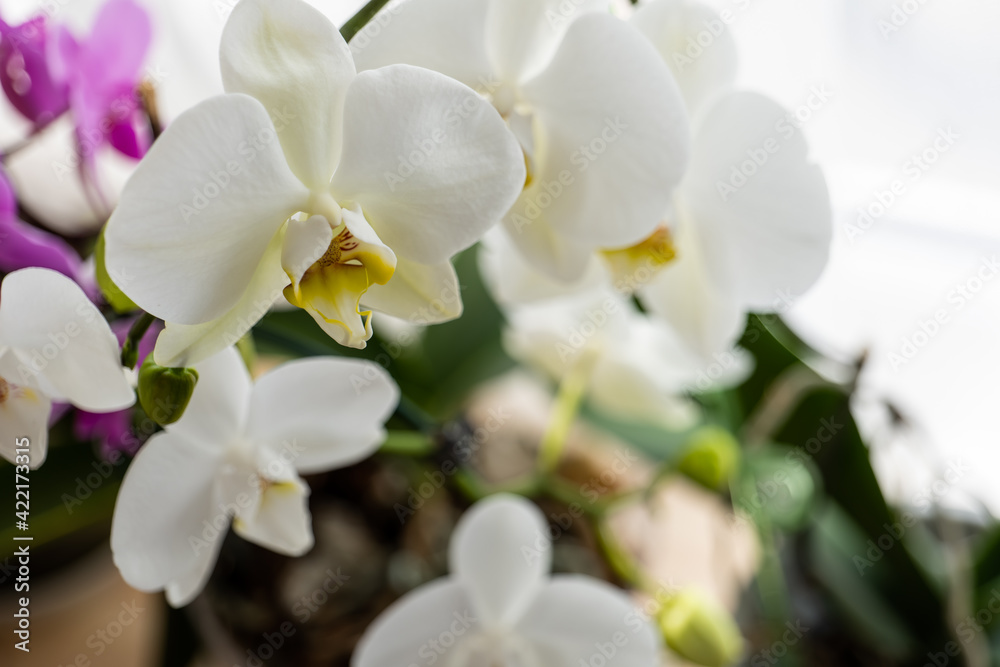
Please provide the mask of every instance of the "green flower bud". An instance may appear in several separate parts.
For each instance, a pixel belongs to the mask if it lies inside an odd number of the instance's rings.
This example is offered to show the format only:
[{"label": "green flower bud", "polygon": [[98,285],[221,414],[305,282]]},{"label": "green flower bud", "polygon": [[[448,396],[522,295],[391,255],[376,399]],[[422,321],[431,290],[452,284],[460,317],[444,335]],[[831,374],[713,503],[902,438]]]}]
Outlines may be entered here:
[{"label": "green flower bud", "polygon": [[676,594],[664,604],[658,618],[659,625],[668,646],[681,657],[690,662],[707,667],[727,667],[737,662],[743,652],[743,639],[735,622],[726,610],[697,590],[687,589]]},{"label": "green flower bud", "polygon": [[183,416],[198,380],[198,372],[192,368],[170,368],[157,365],[151,353],[140,368],[138,380],[138,395],[141,406],[145,411],[157,424],[164,426],[174,423]]},{"label": "green flower bud", "polygon": [[738,442],[728,430],[714,426],[707,426],[696,431],[689,441],[686,449],[676,464],[676,470],[711,490],[720,490],[726,487],[730,479],[739,468],[741,457],[741,450]]}]

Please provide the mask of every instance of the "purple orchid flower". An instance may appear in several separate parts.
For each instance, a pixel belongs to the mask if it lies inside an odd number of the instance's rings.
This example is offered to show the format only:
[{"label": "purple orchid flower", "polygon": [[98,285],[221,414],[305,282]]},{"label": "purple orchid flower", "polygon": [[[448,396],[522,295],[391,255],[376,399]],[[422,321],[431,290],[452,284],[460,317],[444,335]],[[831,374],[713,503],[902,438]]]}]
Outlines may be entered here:
[{"label": "purple orchid flower", "polygon": [[49,36],[44,17],[37,17],[13,28],[0,19],[0,85],[15,109],[38,128],[43,126],[66,111],[70,105],[67,82],[54,79],[47,62],[47,44]]},{"label": "purple orchid flower", "polygon": [[150,132],[143,122],[142,106],[136,93],[151,40],[152,28],[149,13],[133,0],[110,0],[100,9],[90,35],[79,40],[64,26],[49,26],[44,17],[38,17],[14,28],[0,21],[0,84],[16,109],[39,128],[68,109],[73,115],[79,149],[85,164],[91,166],[98,149],[106,142],[125,155],[137,159],[143,157],[151,142]]},{"label": "purple orchid flower", "polygon": [[49,50],[49,65],[55,77],[67,81],[69,89],[69,105],[74,117],[81,154],[88,163],[92,161],[97,149],[106,142],[125,155],[139,160],[148,150],[151,138],[143,122],[142,106],[136,92],[152,37],[151,21],[147,11],[133,0],[110,0],[101,8],[89,38],[78,41],[66,27],[59,27],[55,34],[54,48]]},{"label": "purple orchid flower", "polygon": [[[96,440],[100,443],[102,456],[107,460],[114,462],[123,454],[134,455],[150,434],[142,430],[133,428],[131,408],[116,412],[99,414],[78,410],[74,424],[75,435],[80,441]],[[162,327],[162,323],[154,323],[139,342],[137,369],[152,351]],[[127,333],[133,322],[131,319],[116,322],[111,325],[120,345],[124,343]]]},{"label": "purple orchid flower", "polygon": [[[27,267],[42,267],[57,271],[81,283],[81,270],[82,262],[76,251],[60,237],[32,226],[19,219],[14,192],[4,172],[0,169],[0,271],[7,273]],[[88,286],[82,285],[86,291]]]}]

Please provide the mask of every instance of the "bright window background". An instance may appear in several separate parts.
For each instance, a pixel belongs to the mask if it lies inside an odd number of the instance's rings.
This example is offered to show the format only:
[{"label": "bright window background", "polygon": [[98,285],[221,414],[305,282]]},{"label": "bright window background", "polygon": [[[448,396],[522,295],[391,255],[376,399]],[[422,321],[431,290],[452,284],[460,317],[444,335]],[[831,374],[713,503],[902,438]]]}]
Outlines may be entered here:
[{"label": "bright window background", "polygon": [[[1000,399],[1000,267],[991,263],[1000,256],[1000,81],[1000,3],[990,0],[742,0],[712,3],[735,12],[732,28],[741,50],[740,85],[770,94],[792,110],[808,101],[811,88],[824,85],[833,95],[804,125],[814,156],[828,175],[836,216],[835,242],[830,264],[820,283],[795,305],[787,317],[806,339],[823,350],[848,359],[868,350],[869,360],[862,381],[864,399],[856,407],[859,420],[876,445],[875,466],[888,493],[905,504],[952,460],[969,465],[960,486],[1000,513],[1000,438],[997,415]],[[871,207],[895,180],[906,188],[866,230],[858,226],[859,208]],[[931,164],[914,171],[913,155],[933,157],[935,136],[950,127],[959,138]],[[889,400],[908,418],[910,429],[888,428],[883,402]],[[945,502],[968,507],[976,503],[953,495]]]}]

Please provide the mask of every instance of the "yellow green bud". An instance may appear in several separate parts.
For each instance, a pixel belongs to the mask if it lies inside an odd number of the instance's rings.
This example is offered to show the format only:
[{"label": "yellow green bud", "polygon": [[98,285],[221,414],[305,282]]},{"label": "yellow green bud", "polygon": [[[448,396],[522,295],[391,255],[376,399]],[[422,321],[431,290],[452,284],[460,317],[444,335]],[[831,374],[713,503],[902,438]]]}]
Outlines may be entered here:
[{"label": "yellow green bud", "polygon": [[687,661],[707,667],[728,667],[739,660],[743,651],[743,639],[735,622],[725,609],[702,593],[693,589],[687,589],[676,594],[663,605],[658,618],[659,626],[668,646],[677,654]]},{"label": "yellow green bud", "polygon": [[170,368],[157,365],[151,353],[146,359],[139,372],[138,383],[138,395],[140,403],[145,411],[158,425],[165,426],[171,424],[180,419],[186,409],[198,380],[198,372],[192,368]]},{"label": "yellow green bud", "polygon": [[741,452],[739,444],[732,434],[724,428],[713,426],[706,426],[695,432],[689,441],[687,447],[676,464],[678,471],[709,489],[718,490],[725,488],[739,467],[741,458]]}]

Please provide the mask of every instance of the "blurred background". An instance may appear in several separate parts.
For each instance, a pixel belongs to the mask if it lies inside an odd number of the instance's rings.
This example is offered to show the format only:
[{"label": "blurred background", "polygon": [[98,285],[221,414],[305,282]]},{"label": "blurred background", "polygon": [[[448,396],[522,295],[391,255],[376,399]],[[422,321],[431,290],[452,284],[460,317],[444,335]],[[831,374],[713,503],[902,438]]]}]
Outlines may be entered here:
[{"label": "blurred background", "polygon": [[[604,532],[656,583],[636,600],[641,606],[672,590],[697,584],[733,615],[746,642],[739,665],[1000,665],[1000,438],[997,426],[1000,366],[1000,71],[1000,4],[992,0],[707,0],[718,10],[729,10],[740,53],[739,87],[765,92],[790,110],[828,179],[836,217],[832,258],[818,284],[806,294],[791,294],[776,313],[750,317],[741,344],[754,358],[755,370],[738,388],[696,396],[707,423],[696,431],[672,432],[612,421],[584,407],[559,474],[566,487],[536,498],[556,527],[572,501],[587,497],[600,522],[572,522],[555,544],[556,569],[590,573],[627,586],[633,583]],[[386,319],[364,353],[338,348],[300,312],[272,312],[255,332],[256,363],[261,370],[287,357],[353,353],[388,364],[405,395],[381,454],[357,466],[310,479],[317,548],[303,559],[286,559],[229,536],[206,594],[185,610],[168,610],[162,598],[133,592],[116,574],[107,544],[110,516],[126,458],[111,461],[63,419],[54,426],[50,459],[33,478],[36,553],[32,566],[33,652],[27,657],[11,649],[10,614],[4,614],[0,665],[113,666],[346,665],[354,642],[373,617],[399,594],[446,572],[445,553],[453,522],[473,500],[522,477],[546,428],[553,392],[548,382],[515,365],[501,345],[502,315],[480,282],[474,248],[457,259],[467,313],[459,321],[416,332]],[[164,122],[221,89],[216,64],[219,35],[233,0],[143,0],[153,16],[156,34],[148,71]],[[54,230],[84,240],[104,224],[74,178],[53,178],[53,168],[72,151],[72,127],[58,123],[5,163],[24,206]],[[60,22],[86,27],[99,3],[90,0],[0,1],[0,16],[12,24],[42,11]],[[0,518],[0,609],[14,609],[13,524]],[[0,147],[17,143],[31,127],[0,99]],[[109,152],[99,163],[108,189],[119,187],[135,164]],[[436,483],[435,470],[472,449],[469,473]],[[343,23],[364,4],[353,0],[313,2]],[[738,465],[715,453],[705,468],[686,455],[707,442],[712,453],[736,446]],[[154,429],[137,413],[132,432],[146,438]],[[731,484],[716,484],[726,465],[737,470]],[[643,503],[618,505],[618,499],[639,494]]]}]

